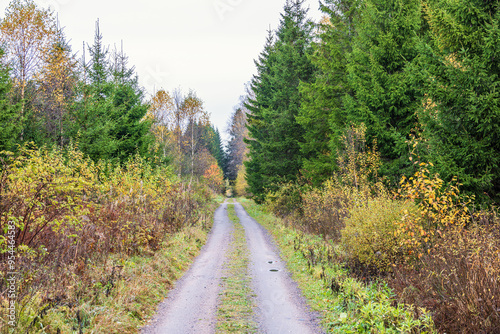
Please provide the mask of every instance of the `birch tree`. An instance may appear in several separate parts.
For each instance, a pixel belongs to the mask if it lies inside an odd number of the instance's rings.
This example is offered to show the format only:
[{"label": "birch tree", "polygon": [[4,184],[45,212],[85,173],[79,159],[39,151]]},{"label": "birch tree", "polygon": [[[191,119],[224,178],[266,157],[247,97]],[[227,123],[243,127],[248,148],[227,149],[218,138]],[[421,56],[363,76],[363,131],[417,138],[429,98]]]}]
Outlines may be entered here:
[{"label": "birch tree", "polygon": [[46,54],[51,50],[56,32],[56,23],[53,13],[48,10],[42,9],[37,6],[33,0],[13,0],[6,10],[5,18],[0,22],[0,40],[5,47],[6,55],[5,59],[11,68],[15,86],[19,91],[19,96],[23,103],[21,112],[25,113],[25,108],[26,90],[28,82],[33,79],[36,73],[41,69],[43,62],[46,58]]}]

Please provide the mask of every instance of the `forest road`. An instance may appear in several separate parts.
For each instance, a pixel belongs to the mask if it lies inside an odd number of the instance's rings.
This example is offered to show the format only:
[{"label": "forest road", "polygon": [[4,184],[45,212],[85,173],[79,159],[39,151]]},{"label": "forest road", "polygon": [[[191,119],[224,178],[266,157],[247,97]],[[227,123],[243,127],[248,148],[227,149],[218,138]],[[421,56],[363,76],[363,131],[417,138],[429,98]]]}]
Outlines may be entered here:
[{"label": "forest road", "polygon": [[[164,302],[160,304],[157,314],[150,323],[141,330],[141,334],[193,334],[216,333],[218,296],[220,292],[225,263],[227,263],[234,227],[227,214],[227,203],[223,203],[216,211],[214,217],[214,225],[205,246],[188,271],[177,283]],[[258,326],[258,333],[271,334],[291,333],[295,334],[324,333],[318,323],[318,315],[309,310],[304,299],[279,255],[279,251],[265,229],[249,216],[242,206],[236,202],[235,210],[245,232],[250,263],[248,269],[252,279],[252,286],[255,297],[254,319]]]}]

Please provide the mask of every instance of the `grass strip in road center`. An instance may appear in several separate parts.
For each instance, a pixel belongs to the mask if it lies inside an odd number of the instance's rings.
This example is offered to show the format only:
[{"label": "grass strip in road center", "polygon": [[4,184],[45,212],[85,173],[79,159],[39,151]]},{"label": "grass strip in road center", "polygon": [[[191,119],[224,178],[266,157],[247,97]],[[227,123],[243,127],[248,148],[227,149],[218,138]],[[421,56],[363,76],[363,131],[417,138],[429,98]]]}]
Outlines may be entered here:
[{"label": "grass strip in road center", "polygon": [[219,298],[219,305],[217,313],[217,333],[257,333],[257,325],[253,319],[254,297],[255,297],[251,288],[251,277],[248,271],[249,260],[248,249],[246,244],[245,231],[236,214],[233,204],[228,204],[228,216],[234,225],[233,240],[231,245],[231,249],[225,269],[226,273],[223,279],[223,286]]}]

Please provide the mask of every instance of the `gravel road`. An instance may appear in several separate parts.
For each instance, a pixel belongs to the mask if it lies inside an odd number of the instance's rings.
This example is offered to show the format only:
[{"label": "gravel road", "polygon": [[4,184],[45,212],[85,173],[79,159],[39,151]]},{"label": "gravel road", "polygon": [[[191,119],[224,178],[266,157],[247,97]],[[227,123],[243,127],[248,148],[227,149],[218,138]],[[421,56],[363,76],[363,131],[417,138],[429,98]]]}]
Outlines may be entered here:
[{"label": "gravel road", "polygon": [[[141,334],[192,334],[215,333],[215,328],[217,321],[217,306],[224,266],[232,237],[233,227],[227,215],[227,204],[223,203],[216,211],[214,218],[214,225],[205,246],[190,268],[169,294],[167,299],[159,306],[157,314],[149,324],[141,330]],[[245,231],[251,263],[249,268],[252,278],[252,283],[256,298],[257,308],[255,312],[255,319],[259,327],[258,332],[269,334],[296,333],[297,334],[322,333],[317,321],[316,314],[309,311],[304,299],[279,256],[279,252],[266,231],[248,215],[240,204],[235,204],[235,210]]]},{"label": "gravel road", "polygon": [[248,247],[250,251],[251,264],[250,269],[254,291],[257,296],[257,322],[259,326],[259,333],[279,334],[286,333],[306,334],[322,332],[318,324],[317,315],[310,312],[300,291],[286,268],[286,263],[282,262],[277,248],[266,230],[252,218],[248,214],[240,204],[236,204],[235,209],[240,222],[245,228]]}]

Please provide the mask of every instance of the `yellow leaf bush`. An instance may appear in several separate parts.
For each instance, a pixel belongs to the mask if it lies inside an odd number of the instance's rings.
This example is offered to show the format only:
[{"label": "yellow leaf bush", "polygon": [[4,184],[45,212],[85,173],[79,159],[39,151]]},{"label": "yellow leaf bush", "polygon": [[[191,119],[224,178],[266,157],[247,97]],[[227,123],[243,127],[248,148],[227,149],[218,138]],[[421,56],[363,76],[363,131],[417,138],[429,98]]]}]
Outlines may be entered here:
[{"label": "yellow leaf bush", "polygon": [[[25,145],[17,155],[0,151],[0,257],[4,257],[10,249],[5,236],[12,221],[15,226],[15,270],[22,279],[18,282],[16,298],[21,310],[31,302],[32,296],[39,295],[42,305],[56,299],[61,302],[78,292],[66,290],[66,286],[80,286],[84,295],[87,289],[95,285],[89,274],[96,265],[105,263],[112,254],[114,258],[123,258],[133,255],[151,255],[158,251],[167,236],[183,228],[207,220],[206,209],[214,193],[196,182],[186,186],[166,167],[156,167],[138,155],[123,166],[114,166],[105,162],[94,163],[73,146],[65,150],[55,149],[37,149]],[[7,261],[0,261],[0,271],[3,277],[10,270]],[[0,283],[0,290],[5,291],[8,283],[4,279]],[[110,277],[101,279],[108,282]]]},{"label": "yellow leaf bush", "polygon": [[433,165],[429,163],[417,163],[419,169],[411,178],[402,177],[396,197],[406,202],[414,203],[418,206],[419,210],[415,212],[405,212],[405,214],[399,223],[395,235],[400,236],[410,251],[408,260],[422,257],[424,253],[429,253],[436,238],[440,238],[447,228],[453,226],[458,229],[463,228],[469,220],[470,214],[467,206],[471,203],[470,199],[464,199],[460,197],[459,185],[455,180],[450,184],[446,185],[444,181],[437,175],[431,175],[428,167]]},{"label": "yellow leaf bush", "polygon": [[345,227],[342,231],[342,244],[347,253],[349,258],[354,259],[364,265],[380,271],[391,271],[394,263],[399,263],[406,251],[405,245],[406,241],[406,235],[396,234],[398,224],[406,214],[418,212],[418,207],[413,203],[400,201],[392,199],[387,196],[379,196],[381,197],[369,198],[366,202],[359,205],[355,205],[350,211],[350,216],[345,223]]}]

